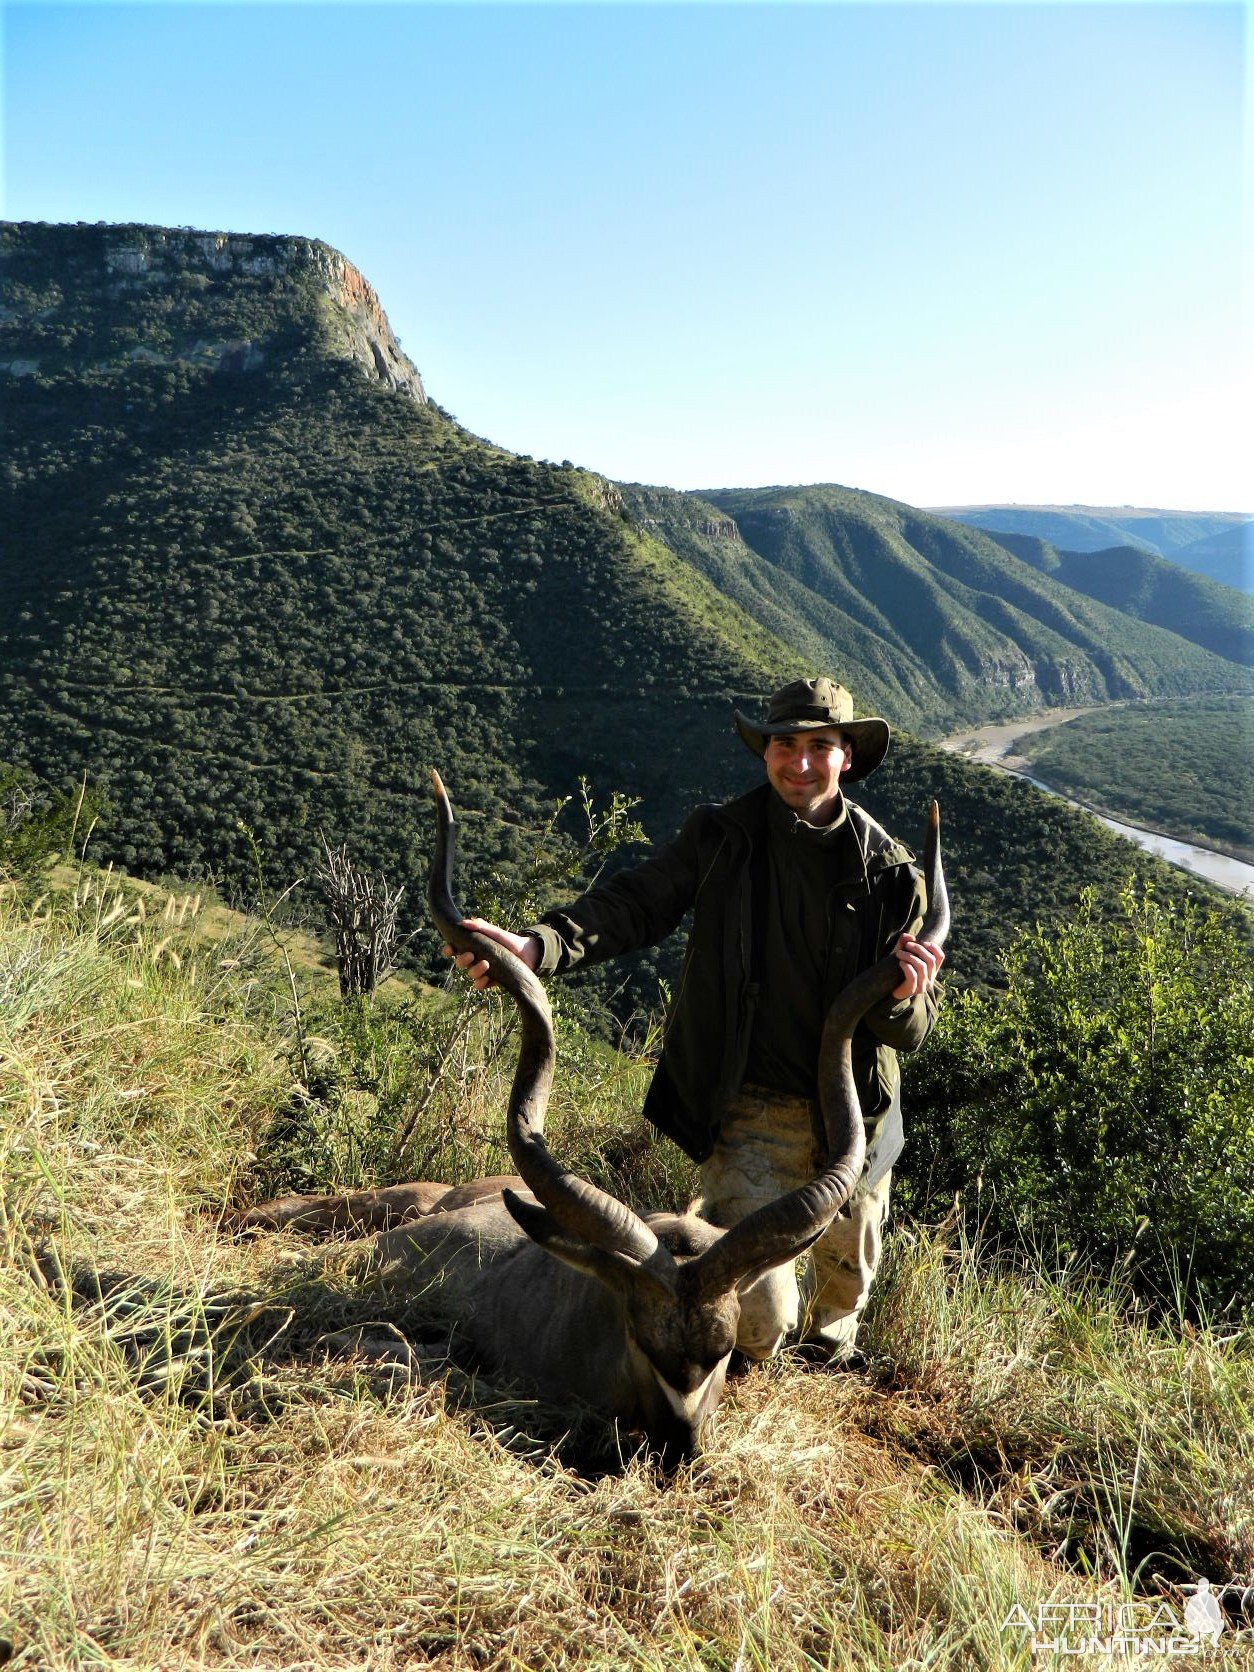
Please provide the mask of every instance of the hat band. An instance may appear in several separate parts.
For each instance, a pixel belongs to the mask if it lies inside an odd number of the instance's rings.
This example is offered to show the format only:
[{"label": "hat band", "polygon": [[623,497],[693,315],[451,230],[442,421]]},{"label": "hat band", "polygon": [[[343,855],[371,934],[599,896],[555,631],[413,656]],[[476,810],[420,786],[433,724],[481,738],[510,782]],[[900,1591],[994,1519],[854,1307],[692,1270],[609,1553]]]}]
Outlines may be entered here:
[{"label": "hat band", "polygon": [[833,714],[831,708],[815,705],[790,707],[784,711],[768,713],[767,724],[774,724],[791,719],[815,721],[835,726],[845,723]]}]

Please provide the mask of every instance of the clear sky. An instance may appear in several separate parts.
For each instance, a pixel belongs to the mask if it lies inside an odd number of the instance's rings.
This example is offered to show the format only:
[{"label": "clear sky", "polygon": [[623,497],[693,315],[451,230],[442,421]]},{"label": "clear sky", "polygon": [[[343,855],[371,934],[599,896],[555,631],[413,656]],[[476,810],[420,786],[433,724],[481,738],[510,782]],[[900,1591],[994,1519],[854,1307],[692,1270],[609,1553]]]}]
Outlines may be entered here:
[{"label": "clear sky", "polygon": [[1242,129],[1247,16],[1234,4],[514,5],[158,3],[4,5],[4,216],[17,219],[131,221],[317,236],[340,248],[372,281],[431,395],[475,432],[523,453],[580,463],[618,478],[688,487],[834,481],[926,505],[1013,501],[1252,510],[1249,405],[1241,400]]}]

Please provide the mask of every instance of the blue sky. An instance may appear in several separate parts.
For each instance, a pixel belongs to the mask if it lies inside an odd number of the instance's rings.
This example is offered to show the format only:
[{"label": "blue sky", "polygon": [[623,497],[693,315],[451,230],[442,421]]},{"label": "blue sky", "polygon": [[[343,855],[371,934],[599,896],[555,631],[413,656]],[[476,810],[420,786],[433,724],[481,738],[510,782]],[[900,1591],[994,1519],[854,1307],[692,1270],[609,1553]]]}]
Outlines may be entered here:
[{"label": "blue sky", "polygon": [[1250,510],[1247,405],[1241,404],[1242,110],[1247,51],[1242,7],[1216,4],[530,5],[166,4],[4,5],[4,215],[20,219],[130,221],[319,236],[344,251],[371,280],[433,397],[476,432],[520,451],[679,488],[834,480],[925,505],[1005,500]]}]

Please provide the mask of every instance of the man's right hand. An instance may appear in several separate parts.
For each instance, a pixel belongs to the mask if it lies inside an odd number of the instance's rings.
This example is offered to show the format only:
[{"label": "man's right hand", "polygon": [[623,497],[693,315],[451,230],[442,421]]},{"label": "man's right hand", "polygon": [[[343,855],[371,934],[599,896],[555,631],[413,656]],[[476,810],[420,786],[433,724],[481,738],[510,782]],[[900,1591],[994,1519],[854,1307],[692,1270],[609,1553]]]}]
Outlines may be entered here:
[{"label": "man's right hand", "polygon": [[[540,943],[534,936],[514,934],[484,920],[470,917],[463,920],[465,926],[499,942],[516,956],[534,972],[539,965],[542,949]],[[451,957],[458,966],[465,969],[477,990],[484,991],[496,985],[489,972],[487,960],[476,961],[473,952],[454,952],[452,947],[446,943],[442,949],[445,956]]]}]

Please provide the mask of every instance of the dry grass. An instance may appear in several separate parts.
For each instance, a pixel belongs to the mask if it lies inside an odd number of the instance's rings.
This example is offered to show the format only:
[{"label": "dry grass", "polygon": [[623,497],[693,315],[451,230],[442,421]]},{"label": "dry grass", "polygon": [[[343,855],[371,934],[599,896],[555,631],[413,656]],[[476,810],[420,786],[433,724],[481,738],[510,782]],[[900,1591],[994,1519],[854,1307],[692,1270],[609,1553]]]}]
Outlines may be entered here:
[{"label": "dry grass", "polygon": [[[702,1462],[668,1482],[638,1456],[620,1457],[586,1421],[567,1435],[553,1415],[448,1363],[359,1279],[351,1247],[322,1252],[290,1236],[231,1245],[202,1208],[240,1188],[265,1121],[291,1096],[291,1020],[281,983],[252,952],[172,958],[151,922],[84,912],[81,903],[38,921],[0,913],[0,1142],[5,1182],[0,1265],[0,1633],[18,1666],[334,1668],[905,1668],[1041,1666],[1001,1624],[1012,1604],[1130,1595],[1136,1555],[1119,1530],[1161,1520],[1179,1553],[1194,1538],[1217,1582],[1249,1563],[1250,1343],[1153,1327],[1098,1290],[1061,1291],[1027,1269],[994,1278],[942,1237],[900,1235],[870,1329],[876,1376],[838,1377],[783,1361],[734,1382]],[[558,1121],[575,1153],[620,1171],[644,1155],[651,1192],[684,1181],[654,1152],[617,1141],[639,1075],[590,1053]],[[487,1080],[462,1083],[457,1099],[470,1127],[487,1133],[506,1061]],[[399,1350],[331,1356],[327,1336],[373,1323]],[[1064,1550],[1042,1493],[1084,1504]],[[1231,1636],[1221,1664],[1239,1664]]]}]

